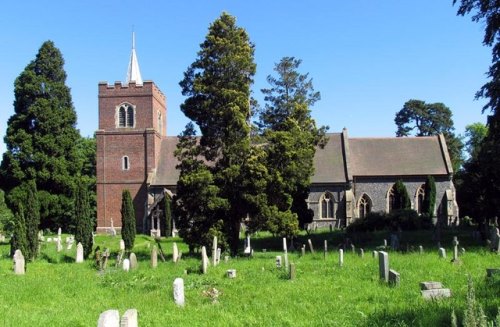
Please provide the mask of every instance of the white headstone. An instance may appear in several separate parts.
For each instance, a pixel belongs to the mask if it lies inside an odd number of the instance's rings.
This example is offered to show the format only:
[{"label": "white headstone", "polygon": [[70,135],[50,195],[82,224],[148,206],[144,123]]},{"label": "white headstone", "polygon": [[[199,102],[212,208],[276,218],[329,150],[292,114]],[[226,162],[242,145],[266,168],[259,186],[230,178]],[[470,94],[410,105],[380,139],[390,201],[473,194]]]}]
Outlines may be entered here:
[{"label": "white headstone", "polygon": [[202,246],[201,254],[202,258],[202,273],[205,274],[207,273],[208,265],[208,258],[206,252],[206,247],[204,246]]},{"label": "white headstone", "polygon": [[220,263],[221,255],[221,248],[217,248],[217,254],[216,259],[218,265]]},{"label": "white headstone", "polygon": [[119,245],[119,249],[121,250],[125,250],[125,243],[123,239],[121,239]]},{"label": "white headstone", "polygon": [[284,257],[285,265],[285,269],[288,270],[289,266],[288,258],[287,247],[287,242],[286,238],[283,238],[283,243]]},{"label": "white headstone", "polygon": [[62,233],[62,232],[61,228],[58,228],[58,238],[60,238]]},{"label": "white headstone", "polygon": [[135,253],[130,253],[129,257],[130,265],[130,269],[137,269],[138,267],[138,263],[137,258]]},{"label": "white headstone", "polygon": [[120,327],[138,327],[138,314],[136,309],[128,309],[121,318]]},{"label": "white headstone", "polygon": [[178,248],[176,243],[174,241],[173,246],[173,251],[172,258],[174,263],[177,263],[178,262],[179,254]]},{"label": "white headstone", "polygon": [[212,254],[212,261],[214,268],[217,264],[217,236],[215,236],[213,237]]},{"label": "white headstone", "polygon": [[71,250],[74,243],[74,242],[70,240],[70,242],[68,242],[67,246],[67,250]]},{"label": "white headstone", "polygon": [[228,278],[235,278],[236,276],[236,269],[229,269],[228,271],[227,269],[227,274]]},{"label": "white headstone", "polygon": [[52,238],[50,237],[48,237],[47,240],[47,242],[52,242]]},{"label": "white headstone", "polygon": [[83,245],[80,242],[77,244],[76,263],[83,263],[84,261]]},{"label": "white headstone", "polygon": [[57,252],[61,252],[62,250],[62,244],[61,239],[59,236],[57,239],[56,248]]},{"label": "white headstone", "polygon": [[25,259],[21,251],[20,249],[16,250],[14,256],[13,255],[14,265],[14,273],[17,275],[21,275],[25,274]]},{"label": "white headstone", "polygon": [[389,264],[388,253],[383,251],[378,252],[379,260],[379,273],[380,279],[382,279],[386,282],[390,281],[389,280]]},{"label": "white headstone", "polygon": [[184,306],[185,302],[184,289],[184,282],[182,278],[176,278],[173,283],[173,290],[174,302],[179,306]]},{"label": "white headstone", "polygon": [[244,250],[244,254],[250,255],[251,253],[250,236],[247,236],[246,238]]},{"label": "white headstone", "polygon": [[119,311],[117,310],[108,310],[100,314],[99,319],[97,325],[97,327],[120,327],[120,322]]},{"label": "white headstone", "polygon": [[128,259],[124,259],[123,262],[123,270],[128,272],[130,269],[130,260]]},{"label": "white headstone", "polygon": [[157,248],[158,247],[154,246],[151,252],[151,266],[152,268],[156,268],[158,264],[158,253]]},{"label": "white headstone", "polygon": [[446,258],[446,251],[445,249],[441,247],[438,251],[440,259],[441,258]]},{"label": "white headstone", "polygon": [[342,267],[343,265],[343,249],[339,249],[339,266]]}]

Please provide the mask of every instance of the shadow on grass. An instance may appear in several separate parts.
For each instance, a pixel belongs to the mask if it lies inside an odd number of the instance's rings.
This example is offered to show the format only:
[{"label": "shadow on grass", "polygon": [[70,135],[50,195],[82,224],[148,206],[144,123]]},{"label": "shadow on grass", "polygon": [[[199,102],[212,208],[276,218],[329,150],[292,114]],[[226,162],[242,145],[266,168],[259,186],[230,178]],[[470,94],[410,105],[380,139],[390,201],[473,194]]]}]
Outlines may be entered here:
[{"label": "shadow on grass", "polygon": [[42,253],[40,257],[40,259],[45,260],[49,263],[53,264],[66,263],[73,263],[75,262],[75,258],[65,254],[61,255],[58,255],[54,257],[49,255],[46,253]]},{"label": "shadow on grass", "polygon": [[378,327],[383,327],[424,326],[451,326],[451,313],[450,309],[443,307],[437,307],[433,305],[429,305],[424,307],[400,309],[396,312],[389,312],[385,310],[383,311],[368,315],[363,326]]}]

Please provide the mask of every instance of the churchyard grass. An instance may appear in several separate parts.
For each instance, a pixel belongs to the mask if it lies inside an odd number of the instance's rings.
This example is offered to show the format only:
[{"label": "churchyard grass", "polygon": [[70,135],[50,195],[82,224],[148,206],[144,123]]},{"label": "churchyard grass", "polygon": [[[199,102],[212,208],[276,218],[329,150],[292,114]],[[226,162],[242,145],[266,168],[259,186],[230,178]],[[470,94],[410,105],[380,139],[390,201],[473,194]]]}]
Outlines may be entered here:
[{"label": "churchyard grass", "polygon": [[[296,251],[289,250],[289,261],[296,266],[296,279],[288,280],[285,268],[277,269],[275,265],[276,255],[281,255],[282,240],[263,233],[251,239],[255,250],[253,259],[241,256],[224,263],[224,253],[218,267],[210,266],[206,275],[199,274],[200,256],[187,256],[187,246],[179,239],[163,239],[161,245],[167,256],[167,263],[159,260],[157,269],[150,268],[150,246],[155,244],[149,237],[137,236],[134,249],[139,261],[138,269],[125,272],[114,266],[120,237],[96,236],[96,244],[102,249],[109,247],[112,253],[105,273],[98,272],[92,260],[87,260],[82,264],[74,264],[75,248],[57,253],[55,243],[44,243],[39,260],[28,264],[26,275],[14,275],[8,245],[0,245],[0,326],[95,326],[100,313],[109,309],[118,309],[122,315],[127,309],[135,308],[139,311],[139,326],[407,326],[449,326],[452,308],[461,320],[466,303],[468,275],[472,276],[478,299],[491,321],[500,305],[500,277],[486,278],[486,268],[500,268],[500,255],[493,254],[483,247],[476,245],[464,235],[458,234],[461,245],[467,247],[459,265],[451,263],[451,240],[454,233],[443,234],[442,244],[447,250],[447,258],[441,260],[428,232],[416,232],[403,235],[417,250],[406,253],[388,251],[390,268],[401,274],[401,286],[391,287],[379,281],[378,259],[372,258],[372,252],[387,234],[377,233],[357,239],[356,250],[363,246],[365,254],[363,258],[347,249],[344,253],[344,265],[339,268],[337,246],[344,236],[339,232],[320,231],[297,239]],[[439,281],[452,290],[452,298],[428,301],[421,298],[419,284],[423,281]],[[184,308],[174,305],[171,284],[177,276],[184,278],[186,303]],[[172,244],[175,240],[184,256],[177,264],[172,262]],[[300,256],[300,248],[311,237],[316,251],[314,255],[307,250],[305,257]],[[323,239],[330,241],[326,261],[323,256]],[[237,276],[234,280],[226,277],[227,269],[236,269]],[[423,244],[425,252],[422,256],[418,251],[418,244]],[[213,288],[221,292],[218,296],[214,295]]]}]

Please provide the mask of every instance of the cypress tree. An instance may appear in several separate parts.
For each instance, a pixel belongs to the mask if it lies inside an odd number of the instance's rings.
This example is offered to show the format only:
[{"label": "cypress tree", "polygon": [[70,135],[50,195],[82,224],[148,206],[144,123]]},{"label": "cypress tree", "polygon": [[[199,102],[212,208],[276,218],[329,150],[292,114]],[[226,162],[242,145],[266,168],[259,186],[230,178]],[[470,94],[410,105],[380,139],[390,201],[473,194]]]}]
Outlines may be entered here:
[{"label": "cypress tree", "polygon": [[169,195],[167,193],[165,196],[165,205],[164,209],[165,215],[165,236],[167,237],[171,235],[172,231],[172,212],[171,205],[172,201]]},{"label": "cypress tree", "polygon": [[37,192],[35,181],[32,180],[27,183],[27,194],[26,207],[24,213],[26,224],[27,252],[26,257],[31,260],[35,259],[38,253],[38,236],[40,220],[40,206],[38,201]]},{"label": "cypress tree", "polygon": [[136,221],[135,212],[131,196],[129,190],[125,189],[122,193],[122,198],[121,215],[122,225],[121,234],[125,244],[125,248],[127,251],[131,251],[134,245],[136,232]]},{"label": "cypress tree", "polygon": [[402,180],[399,180],[395,183],[394,188],[394,196],[395,202],[394,209],[411,209],[411,202],[406,188]]},{"label": "cypress tree", "polygon": [[93,243],[93,220],[91,214],[89,203],[89,198],[88,194],[87,185],[82,181],[80,181],[76,188],[74,196],[75,206],[74,212],[75,234],[75,239],[76,243],[80,242],[82,244],[85,258],[89,256],[92,251]]},{"label": "cypress tree", "polygon": [[25,257],[28,251],[28,244],[26,236],[26,224],[23,211],[24,211],[23,206],[19,205],[17,212],[15,212],[14,217],[14,226],[13,235],[11,239],[11,248],[10,253],[12,257],[17,249],[21,250],[21,251]]},{"label": "cypress tree", "polygon": [[424,192],[423,208],[422,212],[428,216],[430,218],[434,217],[434,213],[436,198],[436,188],[435,181],[433,177],[434,176],[428,176],[425,183]]}]

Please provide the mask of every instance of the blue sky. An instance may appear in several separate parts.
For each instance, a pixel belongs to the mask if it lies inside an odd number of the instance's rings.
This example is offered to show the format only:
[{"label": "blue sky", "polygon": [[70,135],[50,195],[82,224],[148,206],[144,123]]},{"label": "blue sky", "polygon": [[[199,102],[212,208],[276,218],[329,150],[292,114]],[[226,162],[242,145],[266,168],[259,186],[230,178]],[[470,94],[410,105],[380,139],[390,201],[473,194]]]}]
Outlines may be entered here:
[{"label": "blue sky", "polygon": [[[440,1],[432,0],[406,1],[399,0],[309,1],[262,0],[244,1],[139,1],[119,0],[57,1],[7,1],[2,4],[0,43],[0,137],[4,137],[7,120],[13,113],[13,82],[33,58],[44,41],[52,39],[64,55],[67,84],[71,89],[74,105],[78,115],[78,127],[84,136],[91,136],[97,128],[97,88],[99,81],[124,81],[130,53],[132,28],[136,33],[136,47],[143,79],[155,81],[167,97],[167,135],[179,135],[187,122],[179,107],[183,100],[178,83],[187,67],[193,62],[210,24],[224,11],[236,16],[238,25],[246,29],[256,48],[257,73],[255,77],[254,95],[262,105],[261,88],[267,87],[266,76],[272,73],[274,65],[285,55],[302,59],[301,71],[309,73],[322,98],[311,110],[318,124],[330,126],[330,131],[335,132],[347,126],[350,137],[379,136],[393,136],[395,132],[394,116],[408,99],[419,99],[428,102],[442,102],[452,109],[457,134],[462,133],[467,124],[486,121],[486,114],[481,113],[485,100],[474,101],[474,93],[484,84],[491,57],[489,48],[482,46],[483,25],[471,22],[469,17],[457,17],[451,0]],[[6,146],[0,141],[0,154]]]}]

